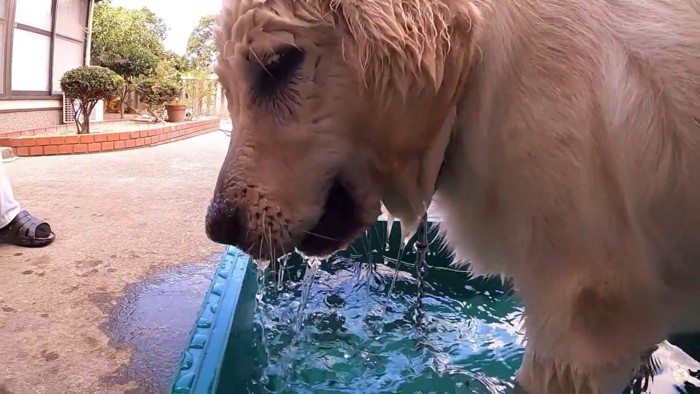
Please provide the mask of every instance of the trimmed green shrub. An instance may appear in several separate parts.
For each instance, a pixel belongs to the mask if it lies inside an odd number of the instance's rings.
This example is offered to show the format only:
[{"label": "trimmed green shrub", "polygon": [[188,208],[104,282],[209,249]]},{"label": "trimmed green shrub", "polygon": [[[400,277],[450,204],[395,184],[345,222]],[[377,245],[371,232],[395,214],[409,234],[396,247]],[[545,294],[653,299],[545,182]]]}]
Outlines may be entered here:
[{"label": "trimmed green shrub", "polygon": [[[74,104],[75,120],[78,134],[88,134],[90,130],[89,118],[95,106],[99,100],[108,100],[115,96],[124,86],[125,82],[123,78],[111,70],[106,68],[94,66],[82,66],[66,72],[60,81],[61,89]],[[75,103],[76,99],[78,101],[77,108]]]},{"label": "trimmed green shrub", "polygon": [[180,86],[175,82],[165,78],[148,77],[139,80],[136,86],[136,91],[140,97],[140,101],[145,104],[149,113],[156,118],[156,121],[162,121],[165,104],[169,103],[177,99],[180,93]]}]

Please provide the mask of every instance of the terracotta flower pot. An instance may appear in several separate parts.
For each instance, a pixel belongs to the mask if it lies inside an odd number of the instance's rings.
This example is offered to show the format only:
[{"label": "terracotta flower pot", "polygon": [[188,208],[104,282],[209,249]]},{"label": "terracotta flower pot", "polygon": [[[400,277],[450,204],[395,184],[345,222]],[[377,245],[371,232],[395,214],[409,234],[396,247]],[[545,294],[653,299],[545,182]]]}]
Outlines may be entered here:
[{"label": "terracotta flower pot", "polygon": [[186,105],[180,104],[166,104],[166,108],[168,119],[167,121],[172,123],[184,121],[186,113]]}]

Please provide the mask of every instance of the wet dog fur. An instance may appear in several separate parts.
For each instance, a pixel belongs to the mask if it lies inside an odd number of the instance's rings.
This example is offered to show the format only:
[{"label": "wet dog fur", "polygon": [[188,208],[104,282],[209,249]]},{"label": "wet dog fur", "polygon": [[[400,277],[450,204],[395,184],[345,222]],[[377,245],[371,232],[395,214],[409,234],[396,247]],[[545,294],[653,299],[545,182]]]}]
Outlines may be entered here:
[{"label": "wet dog fur", "polygon": [[[700,0],[225,0],[217,31],[220,55],[215,69],[225,89],[235,130],[215,191],[217,206],[233,205],[246,235],[218,237],[267,259],[306,244],[309,254],[329,253],[346,245],[378,217],[380,202],[404,222],[414,224],[432,201],[444,219],[441,227],[458,263],[467,264],[475,273],[512,278],[525,305],[526,354],[518,375],[520,386],[532,394],[619,393],[629,381],[643,353],[673,333],[700,329],[700,145]],[[334,217],[352,217],[348,230],[329,229],[328,201],[339,186],[353,209]],[[325,244],[315,230],[321,221],[329,239]],[[215,206],[209,216],[222,216]]]}]

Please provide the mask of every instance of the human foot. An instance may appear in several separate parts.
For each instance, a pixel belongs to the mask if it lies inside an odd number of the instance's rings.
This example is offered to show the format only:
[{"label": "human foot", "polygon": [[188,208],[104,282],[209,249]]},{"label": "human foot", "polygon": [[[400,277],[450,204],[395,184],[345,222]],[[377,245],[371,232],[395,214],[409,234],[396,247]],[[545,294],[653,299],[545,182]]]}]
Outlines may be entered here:
[{"label": "human foot", "polygon": [[41,247],[46,246],[53,242],[55,238],[55,234],[51,230],[49,224],[36,218],[26,211],[21,211],[8,225],[0,229],[0,244],[9,244],[26,247]]}]

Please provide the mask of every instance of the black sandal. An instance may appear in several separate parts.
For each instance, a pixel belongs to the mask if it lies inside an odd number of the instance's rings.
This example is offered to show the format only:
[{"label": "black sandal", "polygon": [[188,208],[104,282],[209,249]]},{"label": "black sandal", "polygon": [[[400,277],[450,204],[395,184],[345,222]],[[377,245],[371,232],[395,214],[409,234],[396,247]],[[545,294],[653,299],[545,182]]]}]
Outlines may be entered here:
[{"label": "black sandal", "polygon": [[46,246],[53,242],[55,238],[55,234],[51,230],[49,224],[36,218],[26,211],[21,211],[9,224],[0,230],[0,244],[9,244],[26,247],[41,247]]}]

